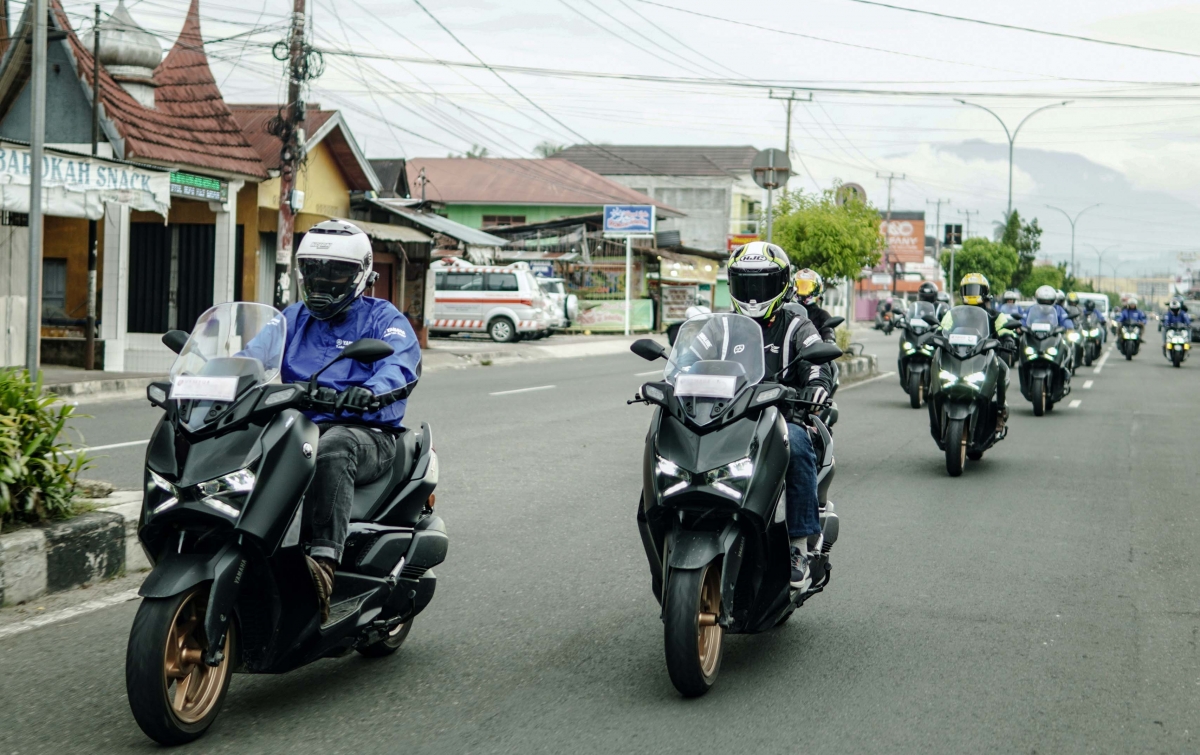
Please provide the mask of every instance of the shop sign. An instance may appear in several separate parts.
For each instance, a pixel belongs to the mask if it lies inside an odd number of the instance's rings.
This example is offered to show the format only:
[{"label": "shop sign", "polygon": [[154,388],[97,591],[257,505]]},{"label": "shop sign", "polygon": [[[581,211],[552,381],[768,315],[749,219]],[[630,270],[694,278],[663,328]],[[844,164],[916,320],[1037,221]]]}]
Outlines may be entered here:
[{"label": "shop sign", "polygon": [[923,262],[925,253],[925,220],[904,220],[894,219],[890,221],[880,220],[880,231],[887,239],[889,260],[896,262]]},{"label": "shop sign", "polygon": [[213,178],[180,172],[172,172],[170,176],[170,193],[174,196],[203,201],[225,202],[228,198],[228,182]]},{"label": "shop sign", "polygon": [[664,284],[661,289],[662,313],[662,320],[666,323],[680,322],[687,319],[686,312],[688,308],[696,305],[699,297],[699,287],[695,285],[685,286],[668,285]]},{"label": "shop sign", "polygon": [[[98,219],[103,215],[103,207],[106,202],[126,204],[136,209],[165,214],[170,202],[167,173],[128,165],[96,157],[70,155],[49,151],[42,157],[42,181],[45,188],[43,207],[45,214],[53,216]],[[31,155],[28,147],[0,144],[0,210],[18,213],[29,213],[29,187],[31,180]]]},{"label": "shop sign", "polygon": [[653,205],[604,205],[603,232],[611,234],[653,234],[655,225],[655,209]]},{"label": "shop sign", "polygon": [[758,234],[729,234],[727,237],[727,251],[731,251],[735,248],[751,242],[759,240]]}]

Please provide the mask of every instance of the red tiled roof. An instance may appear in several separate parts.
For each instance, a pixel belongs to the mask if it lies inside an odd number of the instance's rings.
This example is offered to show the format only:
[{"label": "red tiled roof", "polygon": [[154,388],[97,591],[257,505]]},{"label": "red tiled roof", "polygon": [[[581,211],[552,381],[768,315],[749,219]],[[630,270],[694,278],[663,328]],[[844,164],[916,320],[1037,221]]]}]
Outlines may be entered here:
[{"label": "red tiled roof", "polygon": [[[233,116],[242,130],[245,137],[258,154],[260,159],[268,170],[278,170],[280,166],[281,140],[267,132],[267,123],[280,112],[281,105],[261,104],[230,104],[230,108]],[[337,111],[321,110],[317,104],[309,103],[303,126],[306,135],[310,136],[316,133]]]},{"label": "red tiled roof", "polygon": [[421,196],[417,180],[423,168],[428,182],[424,195],[429,199],[450,204],[520,204],[597,206],[607,204],[653,204],[670,215],[683,216],[682,212],[570,161],[557,159],[464,158],[413,158],[407,162],[407,171],[413,196]]},{"label": "red tiled roof", "polygon": [[[225,103],[209,68],[200,31],[199,0],[192,0],[184,25],[176,42],[153,74],[157,84],[155,109],[144,108],[114,80],[102,66],[100,74],[100,95],[105,117],[114,124],[123,143],[123,159],[143,160],[244,175],[260,179],[267,178],[266,169]],[[51,0],[52,11],[59,27],[65,31],[81,77],[88,85],[92,80],[93,56],[75,34],[59,0]]]}]

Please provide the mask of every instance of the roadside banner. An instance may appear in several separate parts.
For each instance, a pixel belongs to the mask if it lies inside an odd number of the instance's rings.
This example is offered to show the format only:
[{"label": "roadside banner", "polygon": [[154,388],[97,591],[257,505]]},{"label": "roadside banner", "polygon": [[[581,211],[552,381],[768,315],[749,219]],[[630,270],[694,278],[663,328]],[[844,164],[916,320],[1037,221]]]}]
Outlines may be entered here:
[{"label": "roadside banner", "polygon": [[[130,165],[101,158],[47,150],[42,160],[43,204],[44,213],[50,216],[83,218],[98,220],[103,216],[105,203],[112,202],[128,205],[134,209],[155,212],[166,217],[171,201],[170,175],[168,171]],[[31,158],[29,148],[0,141],[0,210],[18,213],[28,213],[30,204]]]},{"label": "roadside banner", "polygon": [[607,234],[653,234],[655,227],[655,207],[651,205],[604,205],[603,232]]}]

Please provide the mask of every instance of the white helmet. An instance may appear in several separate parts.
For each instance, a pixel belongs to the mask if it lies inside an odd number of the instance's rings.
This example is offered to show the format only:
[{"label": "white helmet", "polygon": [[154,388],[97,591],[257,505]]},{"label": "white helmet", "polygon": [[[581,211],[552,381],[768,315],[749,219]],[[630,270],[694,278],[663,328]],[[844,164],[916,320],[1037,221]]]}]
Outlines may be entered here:
[{"label": "white helmet", "polygon": [[1057,295],[1056,291],[1052,286],[1044,285],[1037,288],[1034,295],[1035,300],[1038,304],[1049,305],[1054,305]]},{"label": "white helmet", "polygon": [[375,279],[372,249],[369,238],[360,228],[346,221],[328,220],[313,226],[304,236],[296,255],[297,265],[296,269],[301,298],[314,317],[321,320],[330,319],[349,307]]}]

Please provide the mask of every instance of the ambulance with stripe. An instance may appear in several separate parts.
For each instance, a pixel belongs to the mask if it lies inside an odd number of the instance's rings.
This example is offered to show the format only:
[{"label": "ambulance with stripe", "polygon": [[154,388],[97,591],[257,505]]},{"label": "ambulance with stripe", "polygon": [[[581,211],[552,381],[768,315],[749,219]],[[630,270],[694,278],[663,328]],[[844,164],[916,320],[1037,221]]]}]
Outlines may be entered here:
[{"label": "ambulance with stripe", "polygon": [[447,259],[433,262],[430,269],[435,278],[435,295],[434,318],[429,324],[431,334],[444,336],[456,333],[487,333],[494,341],[503,342],[544,337],[550,333],[552,325],[551,304],[527,263],[518,262],[505,266],[489,266],[475,265],[459,259]]}]

